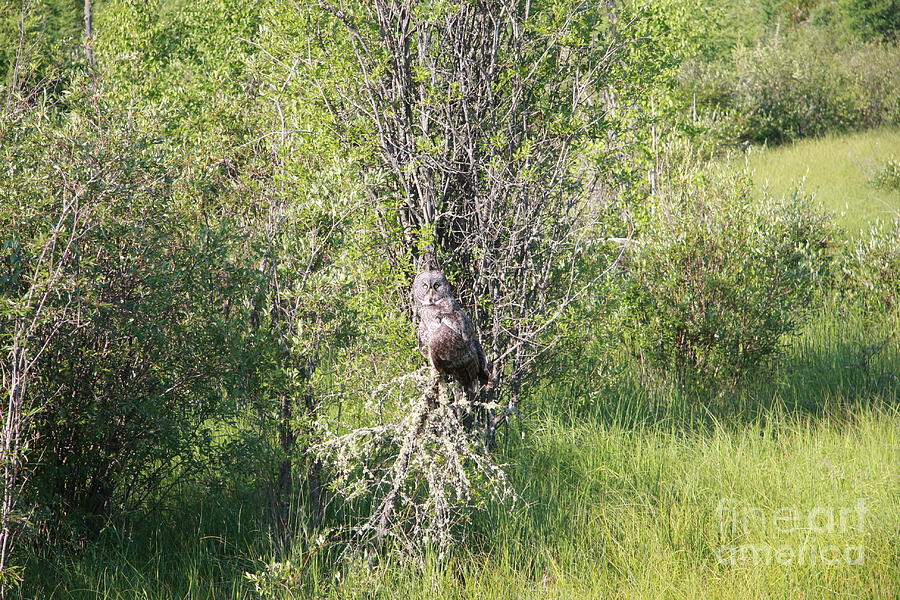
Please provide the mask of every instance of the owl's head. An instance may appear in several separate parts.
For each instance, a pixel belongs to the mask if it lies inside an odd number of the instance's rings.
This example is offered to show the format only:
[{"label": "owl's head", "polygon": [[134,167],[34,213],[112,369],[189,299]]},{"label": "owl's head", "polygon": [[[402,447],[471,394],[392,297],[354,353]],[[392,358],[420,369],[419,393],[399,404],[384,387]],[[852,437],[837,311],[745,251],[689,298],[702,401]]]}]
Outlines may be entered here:
[{"label": "owl's head", "polygon": [[412,290],[413,297],[418,306],[427,306],[435,304],[446,298],[452,298],[452,291],[449,283],[442,271],[436,270],[429,270],[418,274],[414,280]]}]

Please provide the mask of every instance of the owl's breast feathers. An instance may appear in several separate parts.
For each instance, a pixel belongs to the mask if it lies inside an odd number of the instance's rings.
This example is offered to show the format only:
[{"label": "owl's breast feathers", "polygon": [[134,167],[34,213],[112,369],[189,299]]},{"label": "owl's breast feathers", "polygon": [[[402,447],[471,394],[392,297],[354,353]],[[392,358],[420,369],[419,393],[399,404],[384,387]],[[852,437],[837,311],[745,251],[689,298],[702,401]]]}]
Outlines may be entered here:
[{"label": "owl's breast feathers", "polygon": [[437,307],[423,307],[419,332],[420,348],[438,372],[451,376],[465,387],[470,388],[478,381],[484,384],[488,383],[485,355],[475,333],[472,323],[461,309],[444,310]]}]

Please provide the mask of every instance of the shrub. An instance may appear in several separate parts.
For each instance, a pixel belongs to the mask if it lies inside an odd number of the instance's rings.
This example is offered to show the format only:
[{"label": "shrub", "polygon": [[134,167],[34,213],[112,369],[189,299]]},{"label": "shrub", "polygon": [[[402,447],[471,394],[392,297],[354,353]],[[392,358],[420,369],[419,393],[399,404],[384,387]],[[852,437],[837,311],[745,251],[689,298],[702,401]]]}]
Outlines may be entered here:
[{"label": "shrub", "polygon": [[900,190],[900,161],[893,159],[889,159],[884,164],[871,178],[870,182],[877,187],[889,190]]},{"label": "shrub", "polygon": [[840,4],[843,10],[842,15],[851,31],[865,38],[895,38],[900,28],[900,3],[896,0],[843,0]]},{"label": "shrub", "polygon": [[808,30],[784,38],[776,36],[757,47],[737,47],[731,60],[717,63],[687,65],[681,75],[682,89],[712,120],[711,127],[725,137],[753,143],[781,143],[796,139],[858,128],[896,124],[900,118],[900,54],[896,44],[839,40],[822,31]]},{"label": "shrub", "polygon": [[870,228],[867,236],[863,236],[848,245],[840,258],[840,279],[838,285],[838,291],[845,302],[852,303],[874,312],[897,311],[900,306],[900,218],[894,218],[891,223],[878,222]]},{"label": "shrub", "polygon": [[92,532],[121,510],[146,505],[182,476],[209,471],[218,451],[212,427],[235,413],[235,401],[252,361],[245,349],[246,311],[241,300],[251,292],[252,272],[233,257],[238,255],[236,233],[221,223],[210,227],[199,222],[191,207],[178,203],[159,141],[134,129],[131,121],[93,97],[84,110],[54,122],[40,122],[24,113],[1,131],[0,154],[8,168],[0,175],[0,297],[12,306],[33,283],[33,272],[55,224],[68,214],[78,216],[68,240],[73,258],[57,265],[54,287],[44,303],[61,316],[48,326],[56,334],[42,346],[28,391],[27,405],[34,410],[35,438],[28,448],[31,477],[26,493],[30,505],[45,508],[46,527],[55,531]]},{"label": "shrub", "polygon": [[687,189],[658,200],[650,209],[649,222],[631,250],[626,286],[627,330],[642,361],[654,369],[674,371],[681,382],[700,386],[727,387],[769,359],[785,336],[800,326],[829,270],[828,246],[832,232],[826,217],[815,211],[808,196],[798,193],[783,199],[752,200],[746,184],[732,184],[716,189]]}]

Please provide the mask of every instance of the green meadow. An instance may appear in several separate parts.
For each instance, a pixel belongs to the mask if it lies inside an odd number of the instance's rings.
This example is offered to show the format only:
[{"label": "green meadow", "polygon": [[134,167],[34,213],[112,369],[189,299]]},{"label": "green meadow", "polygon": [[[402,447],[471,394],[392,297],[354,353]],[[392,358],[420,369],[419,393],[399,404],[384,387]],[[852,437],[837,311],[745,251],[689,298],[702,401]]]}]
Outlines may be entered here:
[{"label": "green meadow", "polygon": [[888,160],[900,160],[900,129],[878,129],[844,135],[830,135],[820,138],[807,139],[775,148],[752,147],[736,162],[747,169],[757,189],[767,189],[774,195],[788,194],[799,185],[807,192],[813,193],[824,208],[834,212],[840,225],[852,234],[861,232],[877,219],[887,221],[900,210],[900,190],[881,188],[873,184],[872,179]]}]

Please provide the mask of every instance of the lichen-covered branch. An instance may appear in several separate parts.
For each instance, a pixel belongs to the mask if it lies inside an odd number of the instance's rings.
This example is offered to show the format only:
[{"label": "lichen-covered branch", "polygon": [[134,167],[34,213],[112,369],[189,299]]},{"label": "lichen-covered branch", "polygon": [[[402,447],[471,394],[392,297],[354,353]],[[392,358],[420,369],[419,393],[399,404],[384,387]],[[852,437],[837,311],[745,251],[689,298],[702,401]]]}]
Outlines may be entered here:
[{"label": "lichen-covered branch", "polygon": [[367,496],[373,508],[361,521],[350,526],[349,551],[389,549],[410,557],[420,557],[426,548],[446,549],[457,537],[458,527],[472,510],[484,507],[489,502],[512,502],[516,495],[501,465],[495,463],[476,432],[469,431],[463,424],[467,412],[476,408],[498,408],[477,401],[465,403],[454,402],[448,386],[436,372],[421,369],[378,388],[379,393],[386,393],[389,387],[415,381],[418,394],[406,397],[409,409],[399,422],[360,428],[318,444],[313,450],[334,472],[334,486],[347,500]]}]

